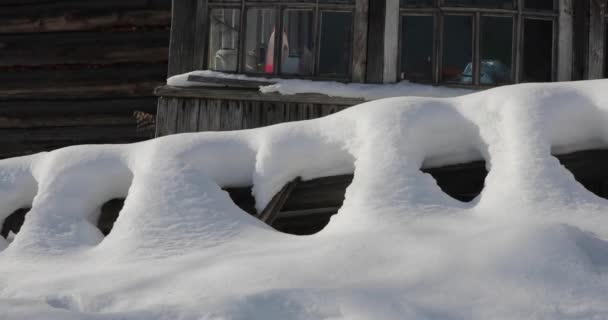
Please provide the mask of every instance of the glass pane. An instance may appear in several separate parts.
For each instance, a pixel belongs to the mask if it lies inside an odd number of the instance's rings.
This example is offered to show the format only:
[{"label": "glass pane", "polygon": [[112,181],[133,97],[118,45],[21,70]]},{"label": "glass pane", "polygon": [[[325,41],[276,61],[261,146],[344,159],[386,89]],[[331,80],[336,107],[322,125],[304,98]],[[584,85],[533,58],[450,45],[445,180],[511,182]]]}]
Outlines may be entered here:
[{"label": "glass pane", "polygon": [[[548,10],[554,10],[554,0],[525,0],[525,5],[523,6],[527,9]],[[575,0],[578,1],[582,1],[580,0]]]},{"label": "glass pane", "polygon": [[285,74],[310,75],[313,70],[313,12],[301,10],[286,10],[283,16],[283,49],[281,71]]},{"label": "glass pane", "polygon": [[417,6],[432,6],[434,1],[435,0],[400,0],[400,3],[402,7]]},{"label": "glass pane", "polygon": [[441,73],[443,81],[469,84],[473,84],[472,51],[472,28],[473,20],[471,16],[444,16],[443,56],[442,62],[443,62]]},{"label": "glass pane", "polygon": [[485,7],[500,8],[509,9],[514,8],[514,0],[444,0],[444,5],[449,6],[458,6],[481,7]]},{"label": "glass pane", "polygon": [[416,81],[433,81],[433,75],[432,63],[433,47],[434,19],[432,16],[404,16],[402,19],[402,28],[401,35],[402,39],[401,56],[401,78]]},{"label": "glass pane", "polygon": [[553,23],[549,20],[542,20],[526,19],[524,25],[523,72],[523,82],[546,82],[551,81],[552,69],[553,41]]},{"label": "glass pane", "polygon": [[274,73],[275,49],[276,11],[272,9],[248,9],[246,19],[246,36],[245,40],[246,44],[245,59],[245,71],[251,73],[266,73],[270,74]]},{"label": "glass pane", "polygon": [[210,12],[210,22],[208,60],[208,69],[220,71],[237,72],[238,51],[239,39],[240,10],[236,9],[212,9]]},{"label": "glass pane", "polygon": [[338,12],[324,11],[321,15],[320,44],[319,65],[319,73],[327,75],[348,75],[350,70],[351,48],[352,38],[351,34],[352,24],[352,13],[348,12]]},{"label": "glass pane", "polygon": [[481,53],[480,80],[480,84],[489,85],[511,83],[512,56],[512,41],[513,19],[510,17],[481,17]]}]

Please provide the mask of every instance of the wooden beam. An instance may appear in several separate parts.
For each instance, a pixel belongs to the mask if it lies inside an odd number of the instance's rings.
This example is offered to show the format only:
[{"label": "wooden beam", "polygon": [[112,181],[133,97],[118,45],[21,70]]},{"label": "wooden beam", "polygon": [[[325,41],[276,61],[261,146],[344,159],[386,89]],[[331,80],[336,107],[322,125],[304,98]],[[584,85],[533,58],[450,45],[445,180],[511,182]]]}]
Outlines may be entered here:
[{"label": "wooden beam", "polygon": [[604,77],[605,39],[605,28],[604,17],[606,13],[606,0],[590,0],[590,22],[589,45],[588,79],[599,79]]},{"label": "wooden beam", "polygon": [[172,21],[169,55],[168,77],[203,68],[203,58],[205,54],[207,0],[173,0],[172,11]]},{"label": "wooden beam", "polygon": [[20,15],[2,17],[3,22],[0,26],[0,33],[40,33],[74,31],[89,31],[123,27],[169,27],[171,16],[169,10],[132,10],[124,12],[109,12],[106,10],[91,13],[90,10],[83,9],[66,11],[37,14],[26,12]]},{"label": "wooden beam", "polygon": [[259,87],[271,85],[276,84],[276,81],[270,81],[272,80],[265,81],[257,80],[237,79],[225,78],[202,76],[194,75],[190,75],[187,80],[191,82],[197,82],[203,84],[213,84],[220,85],[225,87],[234,88],[240,88],[259,89]]},{"label": "wooden beam", "polygon": [[34,34],[0,35],[0,48],[2,48],[2,57],[0,61],[0,67],[21,66],[65,65],[76,64],[88,65],[101,64],[112,64],[132,62],[143,63],[161,63],[167,61],[169,33],[164,30],[159,31],[111,32],[40,33]]},{"label": "wooden beam", "polygon": [[582,1],[580,0],[559,0],[558,36],[557,55],[557,81],[568,81],[572,79],[573,61],[573,1]]},{"label": "wooden beam", "polygon": [[352,82],[362,83],[365,82],[366,76],[368,34],[369,0],[356,0],[354,23],[354,34],[353,51]]},{"label": "wooden beam", "polygon": [[278,216],[280,211],[298,183],[302,180],[298,177],[285,185],[272,199],[268,204],[264,210],[258,215],[258,218],[263,221],[270,225],[271,225]]},{"label": "wooden beam", "polygon": [[158,88],[154,91],[157,96],[172,97],[195,98],[235,100],[251,101],[293,103],[328,104],[336,105],[353,106],[364,102],[366,100],[355,98],[330,97],[325,95],[309,93],[289,95],[283,95],[276,93],[262,93],[257,90],[245,89],[228,89],[215,87],[183,87],[163,86]]}]

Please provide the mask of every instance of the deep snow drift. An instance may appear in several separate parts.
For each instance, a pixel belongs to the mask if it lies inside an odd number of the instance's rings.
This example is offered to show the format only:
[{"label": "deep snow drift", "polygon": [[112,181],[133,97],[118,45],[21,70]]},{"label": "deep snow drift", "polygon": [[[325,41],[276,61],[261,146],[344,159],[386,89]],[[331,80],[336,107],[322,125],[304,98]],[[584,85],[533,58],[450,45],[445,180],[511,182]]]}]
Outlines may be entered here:
[{"label": "deep snow drift", "polygon": [[[608,80],[571,83],[531,84],[503,87],[456,98],[394,98],[366,103],[322,119],[280,125],[247,131],[176,135],[130,145],[78,146],[33,156],[0,161],[0,220],[21,207],[33,206],[23,227],[12,243],[1,240],[0,265],[0,319],[439,319],[608,319],[608,202],[585,190],[551,153],[608,145]],[[284,183],[298,176],[306,179],[355,171],[342,208],[323,231],[313,236],[299,237],[279,233],[237,208],[219,187],[253,185],[258,208],[263,208]],[[474,202],[464,204],[445,195],[430,176],[419,171],[422,165],[456,163],[484,157],[490,167],[484,191]],[[104,239],[92,223],[101,204],[109,199],[129,195],[112,232]]]}]

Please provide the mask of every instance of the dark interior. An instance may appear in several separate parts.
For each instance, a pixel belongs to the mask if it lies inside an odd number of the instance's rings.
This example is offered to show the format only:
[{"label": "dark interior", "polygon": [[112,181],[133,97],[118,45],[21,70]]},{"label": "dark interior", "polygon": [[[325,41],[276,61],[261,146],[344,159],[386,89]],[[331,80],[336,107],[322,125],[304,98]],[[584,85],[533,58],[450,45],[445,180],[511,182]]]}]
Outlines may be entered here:
[{"label": "dark interior", "polygon": [[[321,231],[329,222],[331,216],[337,213],[343,202],[346,189],[352,182],[353,175],[340,175],[299,182],[295,186],[279,209],[277,216],[269,223],[278,231],[296,235],[309,235]],[[426,168],[421,170],[431,175],[443,191],[453,198],[463,202],[470,202],[482,192],[487,173],[485,161],[477,161],[464,164],[453,165],[436,168]],[[573,173],[575,179],[591,192],[601,197],[608,199],[608,150],[589,150],[556,156],[564,167]],[[97,226],[105,236],[109,234],[118,215],[124,204],[124,199],[113,199],[103,204]],[[232,200],[243,210],[253,215],[258,214],[255,208],[255,200],[251,193],[251,186],[240,188],[225,188]],[[30,209],[18,209],[3,222],[1,234],[5,239],[10,231],[18,233],[23,223],[25,215]]]}]

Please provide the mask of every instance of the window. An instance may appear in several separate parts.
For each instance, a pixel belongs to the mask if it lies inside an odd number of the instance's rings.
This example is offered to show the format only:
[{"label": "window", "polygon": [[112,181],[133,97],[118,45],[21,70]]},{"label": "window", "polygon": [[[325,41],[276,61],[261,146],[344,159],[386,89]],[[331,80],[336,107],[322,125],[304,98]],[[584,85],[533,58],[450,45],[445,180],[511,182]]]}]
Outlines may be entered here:
[{"label": "window", "polygon": [[[525,0],[525,9],[544,10],[554,10],[554,4],[555,6],[554,0]],[[581,1],[579,0],[574,0],[577,1]]]},{"label": "window", "polygon": [[319,74],[337,75],[344,74],[348,74],[350,69],[351,53],[350,46],[352,39],[351,33],[352,29],[352,13],[348,12],[339,12],[328,11],[322,12],[321,19],[319,65]]},{"label": "window", "polygon": [[283,46],[287,48],[287,55],[282,57],[282,66],[281,70],[283,74],[308,75],[312,74],[314,65],[313,54],[314,50],[313,45],[313,10],[285,10],[283,16]]},{"label": "window", "polygon": [[556,49],[554,26],[557,20],[557,2],[550,0],[439,0],[432,1],[418,0],[400,0],[401,7],[400,48],[400,78],[418,82],[449,83],[462,85],[493,86],[525,81],[552,81],[555,73],[554,53]]},{"label": "window", "polygon": [[316,0],[286,1],[234,0],[229,1],[209,0],[209,24],[207,68],[212,70],[272,76],[278,75],[316,77],[339,79],[349,79],[351,71],[354,16],[355,0]]},{"label": "window", "polygon": [[473,64],[473,16],[468,16],[454,15],[454,16],[444,16],[442,66],[441,75],[443,80],[447,82],[454,82],[466,84],[473,84],[474,71]]},{"label": "window", "polygon": [[[252,8],[247,11],[246,21],[247,29],[246,27],[245,50],[245,71],[249,73],[262,73],[273,74],[275,63],[275,41],[277,25],[275,10],[271,9],[254,9]],[[287,54],[283,48],[280,48],[279,53],[282,55]],[[282,42],[286,45],[286,41]]]},{"label": "window", "polygon": [[237,72],[239,34],[240,10],[236,9],[212,9],[210,12],[210,33],[208,49],[208,69],[219,71]]},{"label": "window", "polygon": [[468,6],[498,8],[510,9],[514,7],[514,0],[443,0],[446,6]]},{"label": "window", "polygon": [[433,5],[434,0],[400,0],[401,6],[429,6]]},{"label": "window", "polygon": [[546,82],[552,80],[552,76],[553,36],[553,20],[529,19],[525,19],[524,23],[523,46],[523,71],[522,82]]},{"label": "window", "polygon": [[493,85],[510,83],[512,78],[512,59],[513,17],[499,17],[483,16],[481,19],[481,58],[479,82],[483,85]]},{"label": "window", "polygon": [[403,16],[401,24],[401,42],[402,46],[401,51],[401,79],[407,79],[412,81],[431,82],[433,78],[434,26],[434,16]]}]

